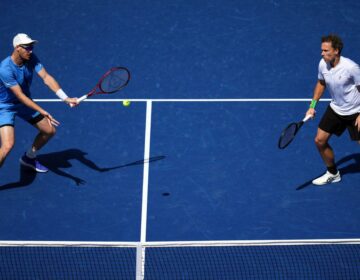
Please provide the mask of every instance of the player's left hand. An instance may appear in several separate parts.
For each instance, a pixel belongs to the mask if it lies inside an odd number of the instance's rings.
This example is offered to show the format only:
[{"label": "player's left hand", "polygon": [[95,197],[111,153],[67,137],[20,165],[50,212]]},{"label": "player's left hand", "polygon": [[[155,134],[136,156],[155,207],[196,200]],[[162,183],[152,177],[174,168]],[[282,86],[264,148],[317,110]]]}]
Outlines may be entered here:
[{"label": "player's left hand", "polygon": [[52,126],[59,126],[60,124],[60,122],[59,122],[48,113],[49,112],[44,111],[43,113],[42,111],[42,115],[47,119],[48,123]]}]

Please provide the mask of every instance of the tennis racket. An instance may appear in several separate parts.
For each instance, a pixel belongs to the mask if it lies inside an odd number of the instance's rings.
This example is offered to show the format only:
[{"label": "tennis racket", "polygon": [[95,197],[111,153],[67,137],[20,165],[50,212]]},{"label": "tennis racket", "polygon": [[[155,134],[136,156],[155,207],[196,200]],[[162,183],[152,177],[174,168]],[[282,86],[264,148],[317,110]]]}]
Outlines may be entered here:
[{"label": "tennis racket", "polygon": [[296,123],[294,122],[289,124],[282,132],[279,139],[278,143],[278,147],[281,149],[285,149],[293,140],[300,129],[306,121],[307,121],[314,116],[311,115],[307,115],[302,121]]},{"label": "tennis racket", "polygon": [[130,80],[130,72],[127,68],[123,67],[113,67],[104,74],[94,88],[88,93],[84,95],[77,99],[78,103],[79,103],[86,99],[95,94],[109,94],[114,93],[120,90],[125,87],[126,87]]}]

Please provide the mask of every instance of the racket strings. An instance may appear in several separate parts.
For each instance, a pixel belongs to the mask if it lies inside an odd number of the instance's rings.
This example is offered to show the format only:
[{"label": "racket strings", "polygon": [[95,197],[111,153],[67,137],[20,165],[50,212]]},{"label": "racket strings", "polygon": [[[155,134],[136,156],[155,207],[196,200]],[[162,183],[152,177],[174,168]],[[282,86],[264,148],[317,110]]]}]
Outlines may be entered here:
[{"label": "racket strings", "polygon": [[297,132],[298,128],[296,123],[292,123],[284,130],[279,140],[279,148],[284,148],[288,145],[290,144],[290,143],[294,138]]},{"label": "racket strings", "polygon": [[128,83],[129,79],[129,72],[124,69],[113,69],[108,75],[104,77],[100,84],[100,88],[103,92],[108,93],[112,93],[117,91],[123,87]]}]

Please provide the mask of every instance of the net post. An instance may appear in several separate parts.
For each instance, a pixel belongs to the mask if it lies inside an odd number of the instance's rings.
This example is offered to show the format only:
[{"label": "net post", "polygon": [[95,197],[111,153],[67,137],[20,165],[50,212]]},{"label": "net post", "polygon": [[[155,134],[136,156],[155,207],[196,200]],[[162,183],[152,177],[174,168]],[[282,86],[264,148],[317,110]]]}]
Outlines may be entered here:
[{"label": "net post", "polygon": [[145,274],[144,275],[145,269],[145,246],[144,248],[141,242],[139,242],[136,248],[136,280],[144,280]]}]

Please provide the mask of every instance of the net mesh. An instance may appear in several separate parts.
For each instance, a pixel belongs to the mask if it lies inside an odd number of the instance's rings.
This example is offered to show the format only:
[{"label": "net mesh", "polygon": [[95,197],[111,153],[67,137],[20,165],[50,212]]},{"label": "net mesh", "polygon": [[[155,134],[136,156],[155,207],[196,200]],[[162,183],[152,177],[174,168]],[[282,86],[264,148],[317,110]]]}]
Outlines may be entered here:
[{"label": "net mesh", "polygon": [[[190,245],[185,244],[146,244],[134,243],[132,247],[108,243],[102,246],[82,246],[67,243],[63,245],[52,246],[42,245],[14,245],[0,244],[0,279],[124,279],[260,279],[360,279],[360,243],[334,242],[328,242],[324,244],[284,244],[274,242],[270,245],[258,244],[227,244],[220,241],[204,244],[195,242]],[[137,272],[136,258],[136,250],[144,250],[145,254],[141,254],[143,265],[137,266],[142,269],[141,273]]]},{"label": "net mesh", "polygon": [[28,279],[26,280],[35,279],[93,279],[134,279],[136,268],[136,248],[89,247],[87,248],[79,247],[36,247],[14,246],[16,247],[0,247],[0,279]]},{"label": "net mesh", "polygon": [[360,249],[358,245],[318,245],[300,246],[255,246],[205,247],[165,248],[149,248],[146,252],[145,279],[241,279],[359,279],[360,275]]}]

